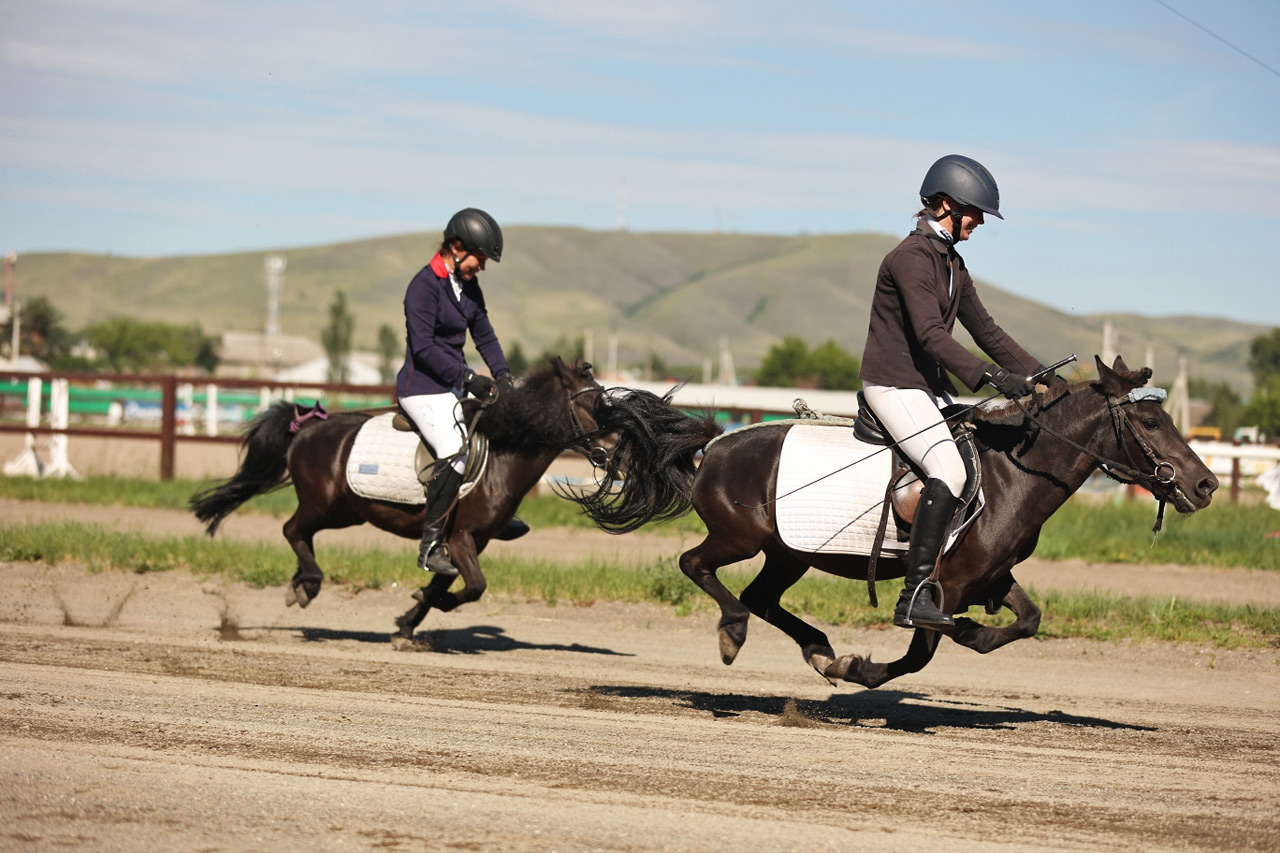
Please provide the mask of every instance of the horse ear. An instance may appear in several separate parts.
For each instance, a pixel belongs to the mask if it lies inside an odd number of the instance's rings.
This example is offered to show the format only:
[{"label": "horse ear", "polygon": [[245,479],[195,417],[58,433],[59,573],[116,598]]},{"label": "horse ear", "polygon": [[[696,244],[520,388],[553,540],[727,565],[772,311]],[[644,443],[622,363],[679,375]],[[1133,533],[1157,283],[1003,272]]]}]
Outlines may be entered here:
[{"label": "horse ear", "polygon": [[1129,372],[1129,368],[1120,355],[1117,354],[1113,362],[1112,368],[1119,373]]},{"label": "horse ear", "polygon": [[[1115,396],[1121,395],[1131,390],[1131,386],[1125,388],[1123,380],[1116,371],[1106,366],[1100,356],[1095,355],[1095,363],[1100,383],[1105,393]],[[1122,361],[1118,356],[1115,363],[1123,365]]]}]

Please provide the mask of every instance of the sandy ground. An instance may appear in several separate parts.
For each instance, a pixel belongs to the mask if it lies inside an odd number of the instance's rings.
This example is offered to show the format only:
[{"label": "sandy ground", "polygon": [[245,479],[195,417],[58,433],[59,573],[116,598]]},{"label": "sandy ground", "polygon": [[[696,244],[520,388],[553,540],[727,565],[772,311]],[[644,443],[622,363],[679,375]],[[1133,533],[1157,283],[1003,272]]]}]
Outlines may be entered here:
[{"label": "sandy ground", "polygon": [[[430,614],[420,635],[429,651],[395,652],[387,641],[390,620],[408,606],[405,589],[363,590],[329,585],[309,609],[285,608],[281,588],[259,590],[181,574],[87,573],[80,566],[6,563],[0,574],[0,850],[204,851],[277,850],[649,851],[946,849],[1031,851],[1280,850],[1280,652],[1027,640],[985,656],[945,643],[928,669],[875,690],[829,685],[805,666],[790,639],[759,621],[733,667],[718,662],[713,618],[646,606],[553,607],[506,598],[500,589],[450,614]],[[1169,596],[1280,601],[1280,590],[1262,572],[1044,564],[1017,573],[1033,587],[1070,586]],[[672,538],[538,531],[503,548],[565,556],[610,552],[643,561],[681,549]],[[77,519],[166,535],[199,531],[183,513],[77,506]],[[838,649],[894,658],[906,648],[907,632],[827,627]],[[229,520],[225,536],[279,539],[280,520],[244,515]],[[0,501],[5,519],[67,518],[67,508]],[[318,548],[342,538],[393,545],[385,534],[359,530],[321,535]]]}]

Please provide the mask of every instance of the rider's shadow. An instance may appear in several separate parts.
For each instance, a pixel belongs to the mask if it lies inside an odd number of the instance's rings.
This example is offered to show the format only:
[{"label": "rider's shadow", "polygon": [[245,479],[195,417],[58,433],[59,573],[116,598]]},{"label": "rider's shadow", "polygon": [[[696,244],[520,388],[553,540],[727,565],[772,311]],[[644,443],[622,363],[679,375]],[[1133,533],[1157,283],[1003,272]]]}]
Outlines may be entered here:
[{"label": "rider's shadow", "polygon": [[659,700],[722,718],[737,717],[751,712],[777,718],[779,724],[806,726],[824,725],[887,729],[920,734],[931,734],[941,728],[1006,730],[1029,724],[1046,723],[1083,728],[1137,731],[1156,731],[1155,727],[1136,725],[1101,718],[1068,714],[1056,710],[1041,712],[1010,706],[996,706],[958,700],[933,700],[925,693],[888,690],[870,690],[848,695],[834,695],[826,700],[797,700],[786,697],[727,694],[630,686],[603,685],[590,688],[592,693],[617,699]]},{"label": "rider's shadow", "polygon": [[[479,625],[453,629],[440,629],[421,633],[414,638],[415,644],[424,650],[445,654],[478,654],[530,650],[557,651],[614,656],[634,656],[634,654],[580,644],[534,643],[519,640],[507,634],[503,627]],[[283,630],[296,630],[306,642],[350,641],[380,644],[389,643],[389,635],[385,633],[304,627]]]}]

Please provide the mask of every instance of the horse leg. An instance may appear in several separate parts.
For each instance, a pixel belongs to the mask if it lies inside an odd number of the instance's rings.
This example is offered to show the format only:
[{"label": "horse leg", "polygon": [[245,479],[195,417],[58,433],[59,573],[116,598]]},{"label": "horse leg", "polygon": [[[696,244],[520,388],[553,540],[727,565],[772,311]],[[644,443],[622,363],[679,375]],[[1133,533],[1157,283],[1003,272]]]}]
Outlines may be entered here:
[{"label": "horse leg", "polygon": [[759,574],[750,582],[740,595],[741,602],[756,616],[773,625],[791,637],[801,648],[805,661],[834,685],[844,675],[830,676],[826,672],[837,661],[827,635],[784,608],[780,603],[781,596],[805,574],[809,567],[784,549],[774,546],[765,549],[766,557],[765,563]]},{"label": "horse leg", "polygon": [[875,688],[897,677],[922,670],[929,662],[936,651],[941,633],[928,629],[916,628],[906,654],[897,660],[886,664],[873,662],[868,658],[851,655],[844,656],[831,665],[824,674],[830,679],[838,678],[870,688]]},{"label": "horse leg", "polygon": [[720,567],[752,557],[759,550],[743,553],[749,549],[737,548],[716,538],[711,532],[703,542],[682,554],[679,561],[682,572],[717,602],[722,614],[718,626],[719,647],[723,664],[732,664],[745,641],[750,610],[732,594],[717,577],[716,572]]},{"label": "horse leg", "polygon": [[956,618],[956,628],[949,634],[955,642],[984,654],[1016,640],[1033,637],[1037,633],[1040,621],[1041,611],[1020,586],[1009,574],[1000,581],[984,589],[981,594],[990,602],[999,602],[995,607],[989,606],[987,611],[993,613],[1001,606],[1009,608],[1015,615],[1015,622],[1003,628],[988,627],[966,617]]},{"label": "horse leg", "polygon": [[301,508],[283,526],[284,535],[298,557],[298,564],[295,572],[285,593],[286,606],[296,605],[305,609],[314,598],[319,595],[324,575],[314,557],[313,540],[315,530],[308,525],[304,525],[299,517],[302,513]]},{"label": "horse leg", "polygon": [[420,589],[413,594],[414,605],[396,620],[397,629],[391,636],[392,645],[397,649],[418,650],[413,638],[416,630],[432,607],[433,599],[446,591],[454,580],[454,576],[433,574],[429,585]]}]

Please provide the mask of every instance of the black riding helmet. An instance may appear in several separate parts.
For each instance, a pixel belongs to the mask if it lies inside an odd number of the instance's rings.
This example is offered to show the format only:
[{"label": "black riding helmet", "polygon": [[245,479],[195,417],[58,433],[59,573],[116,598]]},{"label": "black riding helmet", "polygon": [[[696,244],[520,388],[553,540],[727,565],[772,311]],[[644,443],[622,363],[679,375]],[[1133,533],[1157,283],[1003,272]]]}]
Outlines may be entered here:
[{"label": "black riding helmet", "polygon": [[975,207],[1000,219],[1004,218],[999,211],[999,193],[997,185],[991,173],[977,161],[961,155],[948,155],[935,162],[928,171],[920,188],[920,197],[924,202],[940,194],[946,195],[958,203]]},{"label": "black riding helmet", "polygon": [[456,213],[449,221],[444,231],[444,237],[446,241],[458,239],[470,253],[480,253],[493,262],[500,262],[503,245],[502,232],[497,222],[485,211],[474,208],[466,208]]}]

